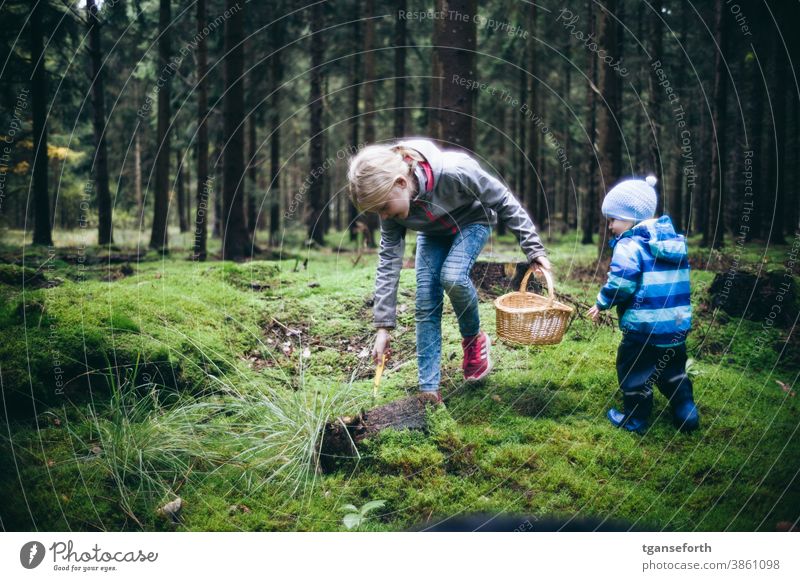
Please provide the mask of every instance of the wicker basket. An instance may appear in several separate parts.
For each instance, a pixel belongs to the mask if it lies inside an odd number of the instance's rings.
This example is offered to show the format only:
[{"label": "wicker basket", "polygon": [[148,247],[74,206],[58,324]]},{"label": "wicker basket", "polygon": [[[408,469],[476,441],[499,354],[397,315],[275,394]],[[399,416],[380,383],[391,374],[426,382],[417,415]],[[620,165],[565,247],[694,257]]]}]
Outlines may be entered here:
[{"label": "wicker basket", "polygon": [[573,311],[571,307],[554,300],[554,292],[552,276],[547,270],[543,270],[548,288],[548,297],[526,292],[528,281],[534,269],[529,269],[522,281],[519,292],[512,292],[499,297],[495,300],[496,314],[496,330],[498,336],[508,342],[519,344],[531,344],[542,345],[559,343],[562,339]]}]

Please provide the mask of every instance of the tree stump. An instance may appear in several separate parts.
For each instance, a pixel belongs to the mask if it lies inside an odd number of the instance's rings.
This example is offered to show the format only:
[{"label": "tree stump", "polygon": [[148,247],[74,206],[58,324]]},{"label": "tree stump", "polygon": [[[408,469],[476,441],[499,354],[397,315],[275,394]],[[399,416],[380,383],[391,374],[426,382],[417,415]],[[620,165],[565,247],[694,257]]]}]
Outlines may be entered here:
[{"label": "tree stump", "polygon": [[333,470],[340,459],[354,458],[357,454],[356,447],[363,441],[387,429],[404,429],[427,430],[426,405],[440,405],[437,397],[431,394],[419,393],[363,412],[354,417],[340,417],[326,423],[319,448],[319,463],[324,473]]},{"label": "tree stump", "polygon": [[737,270],[717,274],[709,289],[710,301],[712,306],[720,308],[730,316],[745,318],[754,321],[774,320],[774,324],[781,326],[789,326],[797,317],[797,289],[791,274],[785,270],[763,272],[759,275],[743,270]]}]

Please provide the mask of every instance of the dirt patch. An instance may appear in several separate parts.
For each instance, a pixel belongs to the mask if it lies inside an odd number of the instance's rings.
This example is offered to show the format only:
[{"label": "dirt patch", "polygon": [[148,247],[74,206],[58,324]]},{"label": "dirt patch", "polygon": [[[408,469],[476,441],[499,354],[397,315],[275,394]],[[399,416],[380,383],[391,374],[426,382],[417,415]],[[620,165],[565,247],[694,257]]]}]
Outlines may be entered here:
[{"label": "dirt patch", "polygon": [[[518,291],[523,278],[528,269],[528,264],[523,262],[486,262],[480,261],[475,263],[470,274],[471,279],[482,298],[487,299],[492,299],[510,292]],[[530,278],[528,285],[528,289],[539,294],[543,291],[543,286],[538,279]]]},{"label": "dirt patch", "polygon": [[610,265],[610,257],[599,263],[596,262],[585,265],[572,265],[568,274],[568,279],[578,282],[601,285],[605,283],[606,278]]},{"label": "dirt patch", "polygon": [[125,263],[118,266],[108,268],[101,280],[108,282],[113,282],[132,275],[136,272],[134,269],[129,263]]}]

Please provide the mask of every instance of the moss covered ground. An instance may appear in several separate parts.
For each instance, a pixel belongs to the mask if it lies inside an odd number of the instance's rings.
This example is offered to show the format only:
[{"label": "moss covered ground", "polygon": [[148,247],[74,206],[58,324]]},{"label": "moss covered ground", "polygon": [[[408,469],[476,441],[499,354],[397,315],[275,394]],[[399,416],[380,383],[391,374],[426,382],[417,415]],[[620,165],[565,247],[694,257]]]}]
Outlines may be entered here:
[{"label": "moss covered ground", "polygon": [[[430,410],[430,432],[386,432],[331,474],[319,474],[313,467],[314,438],[325,419],[372,406],[371,301],[376,255],[358,256],[344,236],[332,234],[332,249],[310,250],[290,240],[281,251],[243,263],[193,262],[180,250],[165,258],[147,253],[127,263],[112,263],[100,249],[24,248],[3,247],[0,269],[0,376],[3,398],[0,432],[0,523],[5,530],[343,530],[344,506],[386,501],[360,524],[360,530],[399,530],[431,524],[447,516],[474,512],[613,519],[656,530],[773,530],[800,517],[798,398],[793,397],[799,368],[796,330],[723,315],[711,307],[707,291],[716,273],[730,265],[730,256],[692,248],[695,325],[688,344],[702,427],[696,434],[678,434],[672,426],[666,401],[657,393],[652,428],[642,437],[611,428],[604,414],[618,399],[614,360],[620,333],[610,324],[595,326],[579,315],[560,345],[543,347],[494,346],[495,370],[482,385],[464,386],[460,379],[460,339],[451,306],[445,305],[443,376],[446,409]],[[402,270],[398,324],[377,404],[415,392],[414,270]],[[588,306],[606,275],[595,263],[596,247],[580,245],[575,232],[548,239],[560,292]],[[737,256],[743,268],[781,267],[791,252],[790,246],[768,249],[754,243]],[[484,253],[491,260],[521,259],[512,237],[495,237]],[[184,503],[178,522],[158,514],[157,508],[179,495]],[[485,297],[480,306],[484,328],[494,335],[494,305]]]}]

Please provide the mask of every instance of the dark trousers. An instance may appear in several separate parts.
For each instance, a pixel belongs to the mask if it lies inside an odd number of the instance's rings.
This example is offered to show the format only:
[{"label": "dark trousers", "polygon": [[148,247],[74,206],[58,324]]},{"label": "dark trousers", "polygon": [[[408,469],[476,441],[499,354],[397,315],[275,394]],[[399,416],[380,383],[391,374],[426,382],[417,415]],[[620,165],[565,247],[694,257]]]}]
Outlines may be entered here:
[{"label": "dark trousers", "polygon": [[687,357],[685,343],[670,347],[659,347],[637,343],[623,339],[618,349],[616,363],[619,384],[623,395],[624,411],[626,416],[647,420],[651,414],[653,402],[653,384],[657,385],[662,394],[669,400],[673,407],[683,402],[693,400],[693,389],[691,381],[685,371]]}]

